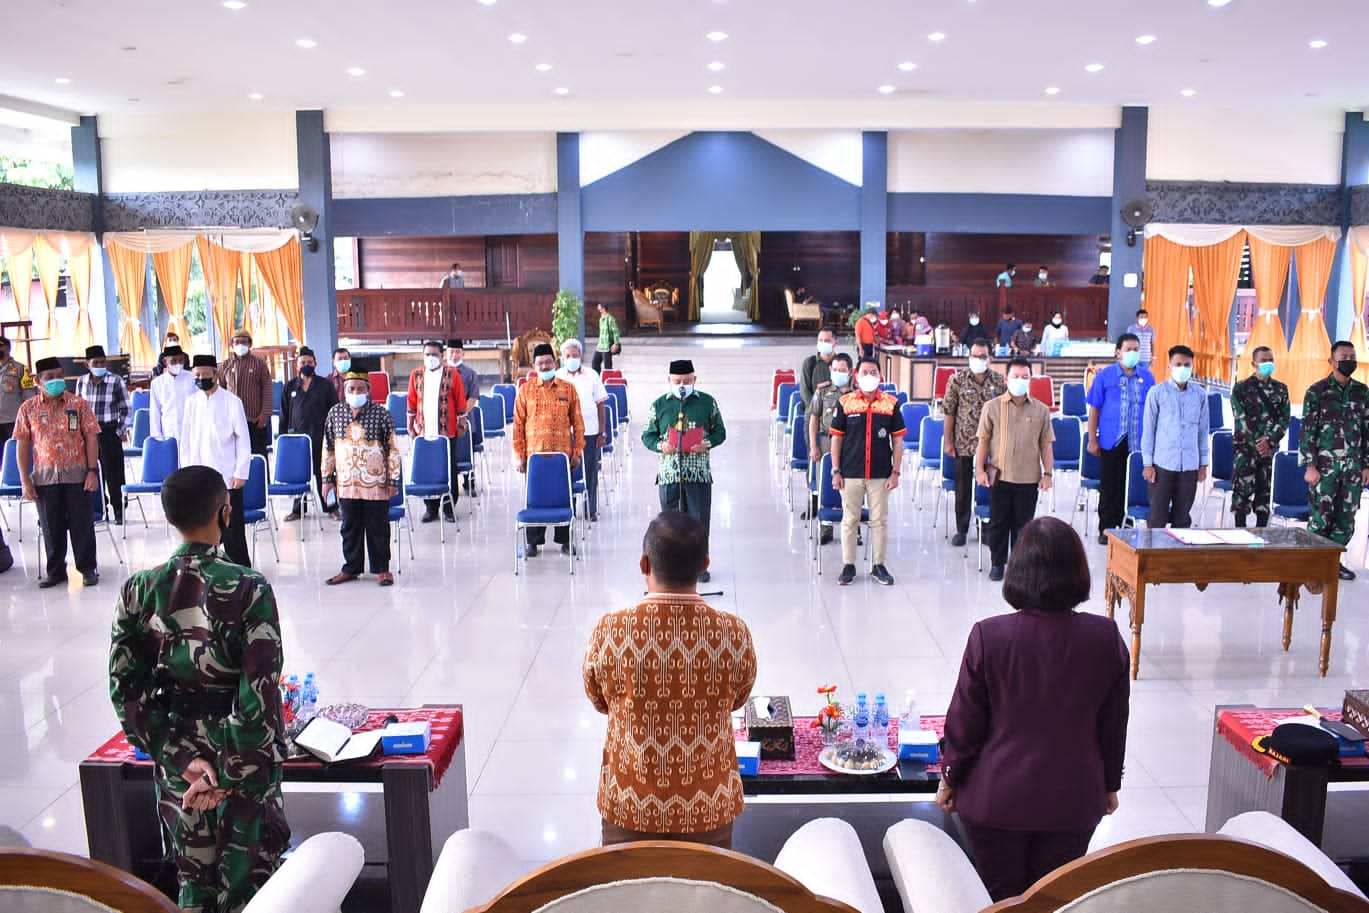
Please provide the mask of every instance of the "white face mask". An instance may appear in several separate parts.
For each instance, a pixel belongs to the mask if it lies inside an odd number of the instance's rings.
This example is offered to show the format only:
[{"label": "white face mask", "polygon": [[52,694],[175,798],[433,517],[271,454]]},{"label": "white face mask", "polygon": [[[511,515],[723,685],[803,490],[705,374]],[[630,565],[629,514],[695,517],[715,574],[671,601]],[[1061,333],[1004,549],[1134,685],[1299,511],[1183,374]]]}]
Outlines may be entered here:
[{"label": "white face mask", "polygon": [[567,357],[563,359],[563,364],[566,370],[571,373],[577,372],[580,370],[582,363],[581,359],[576,357]]},{"label": "white face mask", "polygon": [[835,388],[845,388],[850,381],[850,373],[844,372],[831,372],[830,377],[831,382]]},{"label": "white face mask", "polygon": [[1190,379],[1192,375],[1192,367],[1187,365],[1182,366],[1175,366],[1170,369],[1171,378],[1176,385],[1182,385],[1187,383]]},{"label": "white face mask", "polygon": [[833,353],[835,347],[834,343],[823,341],[817,341],[817,350],[818,354],[825,356]]},{"label": "white face mask", "polygon": [[980,318],[976,317],[971,317],[969,320],[969,324],[972,326],[978,326],[980,322]]},{"label": "white face mask", "polygon": [[1029,378],[1009,377],[1006,383],[1008,391],[1012,397],[1022,397],[1027,395],[1030,386],[1030,382]]},{"label": "white face mask", "polygon": [[427,370],[433,371],[438,370],[441,366],[441,360],[440,356],[434,355],[425,355],[424,362]]},{"label": "white face mask", "polygon": [[862,374],[858,376],[857,382],[861,391],[868,394],[878,389],[880,382],[879,376],[875,374]]},{"label": "white face mask", "polygon": [[972,358],[969,359],[969,367],[973,374],[980,375],[986,373],[989,367],[989,360],[986,358]]},{"label": "white face mask", "polygon": [[1149,321],[1147,317],[1140,317],[1137,321],[1138,326],[1147,326]]},{"label": "white face mask", "polygon": [[179,363],[172,363],[167,366],[168,373],[174,376],[178,376],[183,370],[183,365]]},{"label": "white face mask", "polygon": [[244,357],[248,355],[250,351],[250,346],[242,344],[234,344],[233,349],[234,353],[239,357]]},{"label": "white face mask", "polygon": [[677,384],[671,389],[678,398],[683,399],[693,394],[694,386],[689,384]]},{"label": "white face mask", "polygon": [[360,409],[371,399],[367,393],[362,392],[360,393],[347,393],[345,396],[347,404],[354,409]]}]

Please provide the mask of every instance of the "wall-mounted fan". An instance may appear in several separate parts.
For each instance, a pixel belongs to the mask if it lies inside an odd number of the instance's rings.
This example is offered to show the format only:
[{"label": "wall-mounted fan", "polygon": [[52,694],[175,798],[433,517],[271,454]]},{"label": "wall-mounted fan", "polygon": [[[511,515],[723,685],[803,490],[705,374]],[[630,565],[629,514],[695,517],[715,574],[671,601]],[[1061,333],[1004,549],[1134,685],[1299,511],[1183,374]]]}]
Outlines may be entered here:
[{"label": "wall-mounted fan", "polygon": [[300,234],[303,241],[310,252],[317,252],[319,245],[318,240],[312,235],[319,222],[319,214],[315,209],[305,204],[297,204],[290,210],[290,217],[293,225]]},{"label": "wall-mounted fan", "polygon": [[1126,240],[1128,246],[1135,246],[1137,230],[1142,229],[1150,222],[1153,216],[1153,204],[1148,198],[1134,198],[1126,202],[1121,209],[1121,216],[1123,221],[1129,228],[1127,233]]}]

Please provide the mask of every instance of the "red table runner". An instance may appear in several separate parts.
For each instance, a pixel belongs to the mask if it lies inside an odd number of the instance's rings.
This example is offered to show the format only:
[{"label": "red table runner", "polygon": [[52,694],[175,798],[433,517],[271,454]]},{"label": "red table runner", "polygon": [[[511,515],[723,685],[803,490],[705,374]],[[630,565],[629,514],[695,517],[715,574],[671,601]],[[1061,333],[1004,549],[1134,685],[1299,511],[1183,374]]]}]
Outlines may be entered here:
[{"label": "red table runner", "polygon": [[[387,716],[392,714],[401,722],[429,722],[431,730],[431,738],[426,753],[421,755],[378,755],[362,761],[348,762],[348,768],[376,769],[389,764],[426,765],[432,772],[433,790],[438,788],[454,757],[463,735],[463,718],[461,710],[454,708],[429,708],[404,710],[370,710],[366,723],[356,731],[367,731],[381,728]],[[149,765],[153,762],[135,757],[134,749],[128,742],[124,734],[120,732],[108,740],[85,760],[97,762]],[[313,758],[296,758],[285,761],[286,768],[324,767],[323,762]]]},{"label": "red table runner", "polygon": [[[1269,756],[1256,751],[1251,743],[1254,738],[1271,733],[1276,726],[1287,720],[1310,715],[1305,710],[1289,708],[1253,708],[1223,711],[1218,715],[1217,729],[1236,750],[1263,771],[1268,779],[1272,777],[1280,762]],[[1369,766],[1369,760],[1364,757],[1344,757],[1340,759],[1343,766]],[[1320,709],[1321,714],[1329,719],[1340,720],[1341,712],[1337,709]]]},{"label": "red table runner", "polygon": [[[813,726],[814,717],[796,717],[794,721],[795,760],[760,760],[758,776],[795,775],[848,776],[850,774],[839,774],[822,765],[818,758],[824,746],[820,729]],[[940,739],[944,734],[945,717],[923,716],[920,724],[923,730],[935,732]],[[891,750],[897,752],[898,720],[890,719],[888,743]],[[743,726],[734,731],[738,740],[745,740],[745,730]],[[939,765],[928,765],[928,774],[939,774]]]}]

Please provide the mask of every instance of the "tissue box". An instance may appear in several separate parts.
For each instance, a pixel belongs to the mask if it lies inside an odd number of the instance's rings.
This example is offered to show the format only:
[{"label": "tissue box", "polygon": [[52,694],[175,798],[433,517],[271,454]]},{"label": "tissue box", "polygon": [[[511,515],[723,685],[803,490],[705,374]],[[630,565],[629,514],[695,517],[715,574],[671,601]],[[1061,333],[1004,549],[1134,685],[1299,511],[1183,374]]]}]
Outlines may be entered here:
[{"label": "tissue box", "polygon": [[789,698],[785,696],[769,696],[770,719],[758,718],[755,708],[756,697],[746,702],[744,709],[744,720],[747,740],[760,742],[760,757],[767,760],[791,760],[795,759],[794,727]]},{"label": "tissue box", "polygon": [[928,764],[936,764],[939,760],[939,739],[935,732],[918,729],[910,729],[906,731],[900,729],[898,735],[898,759],[919,761]]},{"label": "tissue box", "polygon": [[739,772],[743,776],[758,776],[762,747],[760,742],[752,741],[737,741],[736,746]]},{"label": "tissue box", "polygon": [[407,722],[405,723],[393,723],[383,728],[381,740],[383,754],[390,755],[421,754],[426,753],[431,737],[431,727],[429,722]]}]

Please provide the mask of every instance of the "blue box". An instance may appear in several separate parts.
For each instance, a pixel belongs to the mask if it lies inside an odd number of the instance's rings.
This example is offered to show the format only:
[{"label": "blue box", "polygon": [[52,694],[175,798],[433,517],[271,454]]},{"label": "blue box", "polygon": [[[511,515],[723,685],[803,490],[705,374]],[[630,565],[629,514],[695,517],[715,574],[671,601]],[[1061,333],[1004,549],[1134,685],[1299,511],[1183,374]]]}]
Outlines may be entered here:
[{"label": "blue box", "polygon": [[939,760],[939,739],[935,732],[920,729],[904,731],[900,729],[898,736],[899,759],[919,761],[928,764],[936,764]]},{"label": "blue box", "polygon": [[757,741],[736,741],[736,748],[739,771],[742,776],[758,776],[759,770],[761,743]]},{"label": "blue box", "polygon": [[408,755],[425,753],[431,740],[431,724],[426,722],[393,723],[383,728],[381,738],[382,752],[387,755]]}]

